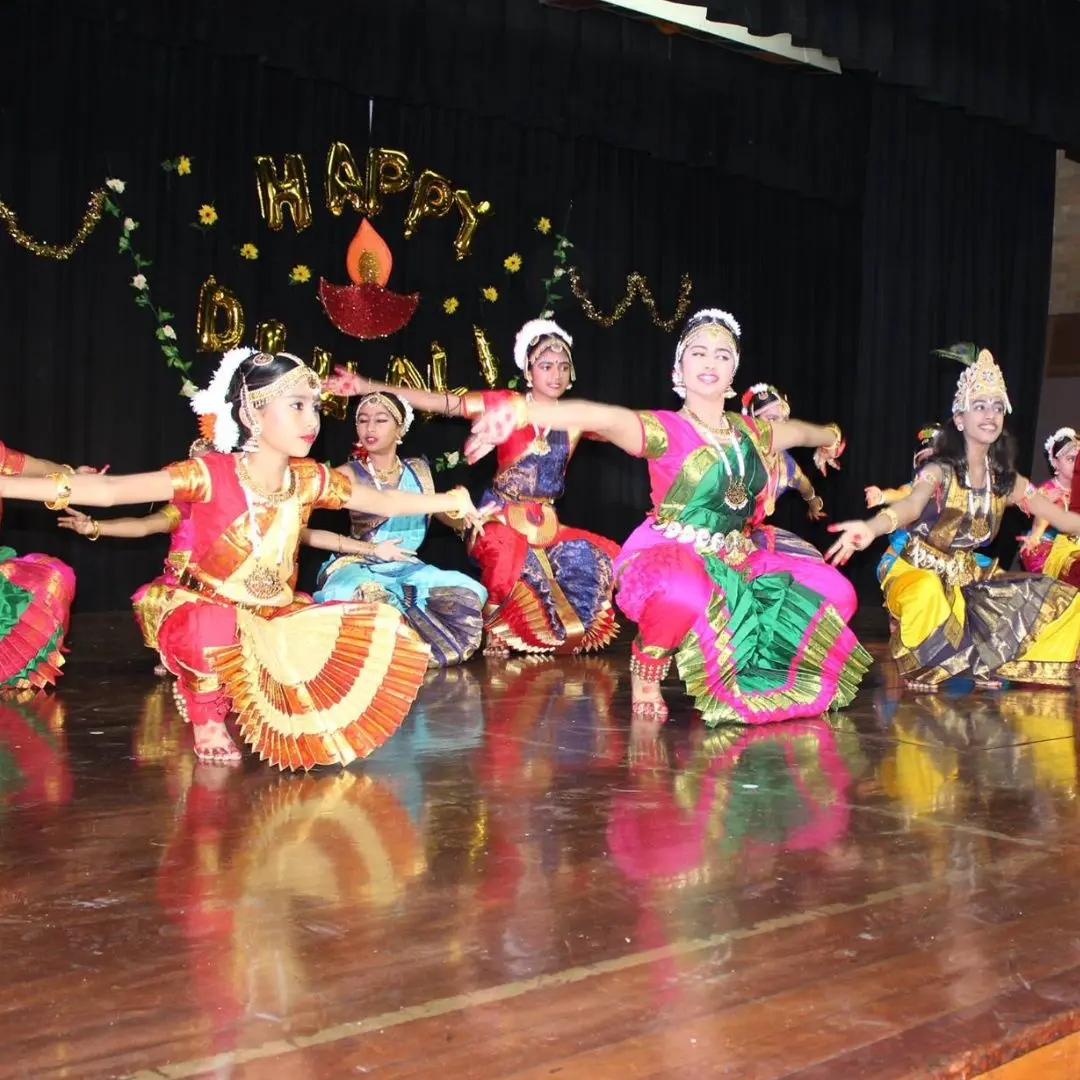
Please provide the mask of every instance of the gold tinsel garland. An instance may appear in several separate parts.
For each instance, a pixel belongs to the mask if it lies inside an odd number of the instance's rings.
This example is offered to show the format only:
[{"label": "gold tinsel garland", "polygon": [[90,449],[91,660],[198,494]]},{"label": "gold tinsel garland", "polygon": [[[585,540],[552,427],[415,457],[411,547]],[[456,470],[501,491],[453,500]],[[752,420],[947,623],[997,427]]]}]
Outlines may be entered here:
[{"label": "gold tinsel garland", "polygon": [[47,244],[37,240],[22,231],[18,224],[17,215],[0,199],[0,219],[12,240],[35,255],[65,260],[86,240],[100,221],[107,193],[104,187],[93,192],[81,223],[73,238],[67,243],[62,245]]},{"label": "gold tinsel garland", "polygon": [[626,292],[616,304],[610,315],[604,315],[599,312],[582,286],[580,273],[574,266],[567,271],[573,294],[579,301],[588,318],[608,328],[623,317],[637,294],[649,311],[654,324],[666,331],[671,331],[684,319],[689,309],[693,285],[689,273],[681,274],[679,295],[675,312],[669,319],[660,319],[655,301],[644,277],[639,272],[633,272],[626,278]]}]

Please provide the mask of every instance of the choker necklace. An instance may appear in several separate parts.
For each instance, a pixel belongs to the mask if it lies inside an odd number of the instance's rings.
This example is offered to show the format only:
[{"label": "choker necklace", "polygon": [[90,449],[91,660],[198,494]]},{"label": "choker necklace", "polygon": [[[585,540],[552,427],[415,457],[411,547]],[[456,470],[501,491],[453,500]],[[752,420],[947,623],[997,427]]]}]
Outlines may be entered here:
[{"label": "choker necklace", "polygon": [[295,487],[295,476],[291,468],[286,467],[285,484],[279,491],[271,492],[263,488],[255,481],[248,468],[247,455],[242,455],[236,459],[236,471],[242,486],[260,502],[270,506],[280,506],[292,497]]},{"label": "choker necklace", "polygon": [[689,418],[701,427],[717,435],[728,436],[732,435],[732,428],[726,414],[723,414],[722,419],[719,425],[714,425],[710,424],[695,413],[686,405],[683,410]]},{"label": "choker necklace", "polygon": [[388,469],[381,469],[376,467],[370,457],[363,463],[364,467],[372,477],[376,484],[376,488],[381,490],[383,484],[390,483],[400,476],[402,465],[400,459],[395,455],[394,461]]}]

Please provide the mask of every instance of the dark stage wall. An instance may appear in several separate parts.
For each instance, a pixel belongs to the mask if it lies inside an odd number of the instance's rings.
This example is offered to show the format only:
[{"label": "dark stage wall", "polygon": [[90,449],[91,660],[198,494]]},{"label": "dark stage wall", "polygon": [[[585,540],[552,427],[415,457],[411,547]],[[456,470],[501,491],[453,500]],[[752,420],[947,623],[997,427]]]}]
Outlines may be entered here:
[{"label": "dark stage wall", "polygon": [[[288,324],[290,348],[305,355],[319,345],[377,375],[391,354],[408,354],[423,371],[434,339],[447,348],[452,385],[479,383],[470,327],[484,326],[509,376],[513,331],[540,310],[552,245],[531,228],[542,214],[565,228],[597,305],[608,311],[634,269],[647,276],[664,315],[673,310],[682,271],[694,278],[693,307],[720,306],[737,313],[746,333],[739,388],[763,378],[787,390],[800,417],[841,422],[850,442],[843,469],[820,486],[831,516],[858,512],[863,484],[905,480],[915,429],[946,410],[958,372],[928,356],[933,346],[968,337],[995,349],[1010,381],[1015,431],[1030,449],[1040,376],[1048,288],[1054,169],[1053,145],[1021,130],[941,106],[858,73],[839,77],[788,70],[602,13],[573,14],[523,2],[229,3],[195,0],[151,5],[11,3],[0,9],[0,194],[34,236],[55,241],[71,236],[87,193],[109,176],[125,179],[124,211],[136,218],[155,300],[175,313],[182,355],[196,358],[194,378],[205,383],[214,361],[194,348],[198,286],[211,273],[238,293],[250,324],[274,317]],[[0,438],[29,452],[126,471],[153,467],[182,455],[194,434],[194,419],[156,345],[148,313],[132,304],[131,265],[117,251],[117,223],[108,217],[68,263],[35,257],[0,235],[0,317],[5,353]],[[456,217],[422,223],[411,241],[401,235],[407,196],[391,196],[374,224],[394,251],[393,289],[422,293],[421,309],[402,335],[366,344],[335,331],[316,301],[314,285],[289,286],[288,269],[297,263],[342,284],[344,250],[359,220],[352,210],[334,219],[321,202],[323,161],[335,139],[362,156],[369,145],[395,147],[495,205],[464,261],[453,259]],[[595,324],[569,296],[555,314],[575,336],[580,395],[640,407],[675,407],[668,374],[676,335],[658,330],[640,305],[609,329]],[[4,542],[62,556],[79,572],[81,610],[116,608],[161,565],[162,541],[98,543],[60,535],[42,507],[5,506]],[[563,517],[622,540],[646,509],[645,467],[604,446],[585,445],[571,470]],[[307,232],[270,232],[259,217],[251,159],[292,152],[305,154],[315,220]],[[419,423],[409,449],[433,453],[461,445],[463,425]],[[329,422],[315,454],[338,462],[347,451],[352,425]],[[221,219],[208,233],[190,228],[198,204],[213,202]],[[158,164],[183,153],[194,159],[191,177],[166,176]],[[872,557],[852,565],[859,588],[872,589]],[[433,557],[460,565],[460,549],[442,537]],[[522,273],[508,277],[501,262],[512,251],[523,257]],[[778,523],[804,523],[795,496]],[[258,261],[243,261],[236,249],[249,240],[259,247]],[[449,475],[480,488],[489,470]],[[496,304],[479,300],[488,283],[500,289]],[[462,305],[452,318],[440,306],[452,294]]]}]

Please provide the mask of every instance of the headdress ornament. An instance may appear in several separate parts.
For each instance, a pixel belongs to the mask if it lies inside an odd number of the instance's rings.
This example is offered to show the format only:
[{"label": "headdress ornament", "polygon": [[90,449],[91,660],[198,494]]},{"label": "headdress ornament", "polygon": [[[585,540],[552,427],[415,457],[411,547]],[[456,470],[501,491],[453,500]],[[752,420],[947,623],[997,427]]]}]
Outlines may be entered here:
[{"label": "headdress ornament", "polygon": [[761,382],[751,385],[743,394],[741,400],[741,411],[743,415],[750,416],[754,414],[755,397],[763,399],[757,403],[762,408],[774,401],[782,405],[787,415],[790,415],[790,407],[787,397],[771,384]]},{"label": "headdress ornament", "polygon": [[546,340],[558,351],[565,351],[571,362],[571,380],[574,378],[572,357],[573,339],[561,326],[552,320],[544,319],[535,319],[527,322],[522,326],[515,337],[514,350],[515,364],[524,374],[527,370],[530,356],[537,345]]},{"label": "headdress ornament", "polygon": [[1044,451],[1051,462],[1070,444],[1078,441],[1076,430],[1069,427],[1062,427],[1049,436],[1044,443]]},{"label": "headdress ornament", "polygon": [[956,360],[966,367],[959,379],[951,409],[954,414],[968,411],[971,402],[978,397],[998,398],[1002,400],[1007,413],[1011,413],[1012,409],[1003,375],[991,352],[986,349],[978,350],[974,344],[965,342],[953,345],[946,349],[935,350],[935,355]]},{"label": "headdress ornament", "polygon": [[231,452],[240,441],[240,430],[232,415],[232,408],[226,397],[232,379],[242,362],[256,352],[252,347],[240,346],[225,352],[207,387],[194,393],[190,400],[193,411],[201,417],[211,417],[213,421],[212,441],[215,449],[224,452]]},{"label": "headdress ornament", "polygon": [[404,438],[412,426],[415,416],[414,410],[411,404],[402,398],[390,395],[381,391],[375,391],[361,397],[354,415],[354,422],[358,422],[360,410],[367,404],[378,403],[387,410],[401,429],[400,437]]}]

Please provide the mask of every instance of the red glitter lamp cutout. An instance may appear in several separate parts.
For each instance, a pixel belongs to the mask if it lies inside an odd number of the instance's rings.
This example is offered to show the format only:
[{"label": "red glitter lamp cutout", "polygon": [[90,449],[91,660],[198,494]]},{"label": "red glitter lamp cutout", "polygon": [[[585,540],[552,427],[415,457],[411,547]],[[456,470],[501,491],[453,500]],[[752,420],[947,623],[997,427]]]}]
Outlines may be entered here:
[{"label": "red glitter lamp cutout", "polygon": [[385,289],[392,267],[392,257],[389,247],[365,217],[347,249],[346,264],[349,276],[354,284],[341,286],[332,284],[320,277],[319,297],[330,320],[342,332],[361,339],[383,338],[403,328],[415,312],[420,298],[419,293],[399,294]]}]

